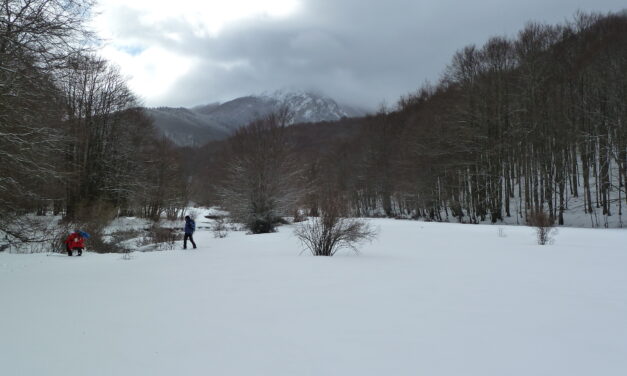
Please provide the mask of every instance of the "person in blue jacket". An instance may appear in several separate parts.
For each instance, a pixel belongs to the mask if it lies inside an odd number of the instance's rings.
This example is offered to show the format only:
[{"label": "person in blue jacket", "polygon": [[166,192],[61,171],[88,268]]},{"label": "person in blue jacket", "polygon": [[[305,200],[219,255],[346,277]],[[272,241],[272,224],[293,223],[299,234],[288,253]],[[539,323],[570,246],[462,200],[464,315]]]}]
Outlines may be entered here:
[{"label": "person in blue jacket", "polygon": [[193,239],[193,234],[195,230],[195,221],[190,218],[190,216],[186,216],[185,218],[185,222],[184,233],[185,231],[184,240],[184,249],[187,249],[187,242],[188,238],[190,240],[192,244],[194,249],[197,249],[196,244]]}]

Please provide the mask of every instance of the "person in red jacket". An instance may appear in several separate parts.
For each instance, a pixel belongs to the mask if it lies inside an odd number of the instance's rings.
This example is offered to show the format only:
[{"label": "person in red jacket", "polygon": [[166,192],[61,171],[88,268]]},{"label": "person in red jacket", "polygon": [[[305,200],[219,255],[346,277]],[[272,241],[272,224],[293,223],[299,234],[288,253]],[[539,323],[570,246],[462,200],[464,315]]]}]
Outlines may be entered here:
[{"label": "person in red jacket", "polygon": [[82,251],[85,247],[85,238],[82,232],[77,230],[70,234],[65,241],[66,247],[67,253],[68,251],[68,256],[72,256],[73,251],[76,250],[77,252],[77,256],[82,256]]}]

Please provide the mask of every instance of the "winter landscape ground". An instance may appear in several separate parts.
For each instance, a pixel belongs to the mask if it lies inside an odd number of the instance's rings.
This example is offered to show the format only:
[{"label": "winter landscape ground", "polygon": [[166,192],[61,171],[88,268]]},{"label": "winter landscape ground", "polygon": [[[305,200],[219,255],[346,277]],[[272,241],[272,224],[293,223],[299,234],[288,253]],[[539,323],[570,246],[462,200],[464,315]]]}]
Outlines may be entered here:
[{"label": "winter landscape ground", "polygon": [[359,255],[344,251],[331,258],[310,256],[302,251],[291,226],[284,226],[276,233],[257,236],[234,231],[222,240],[203,227],[195,234],[199,249],[136,253],[127,261],[118,254],[85,254],[81,258],[52,254],[0,254],[0,375],[430,375],[623,375],[627,374],[627,230],[560,228],[553,245],[538,246],[532,228],[521,226],[504,226],[500,237],[499,226],[467,225],[379,219],[370,221],[380,231],[376,241],[363,247]]}]

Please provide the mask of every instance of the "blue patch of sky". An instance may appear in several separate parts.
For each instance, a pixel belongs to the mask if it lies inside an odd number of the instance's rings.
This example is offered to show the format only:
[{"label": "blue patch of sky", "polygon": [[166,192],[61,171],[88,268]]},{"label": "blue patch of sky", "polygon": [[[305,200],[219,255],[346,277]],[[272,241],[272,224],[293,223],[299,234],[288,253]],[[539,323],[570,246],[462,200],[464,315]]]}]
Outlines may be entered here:
[{"label": "blue patch of sky", "polygon": [[119,50],[128,54],[132,56],[136,56],[142,53],[145,49],[146,48],[136,45],[123,45],[121,46],[116,46],[118,50]]}]

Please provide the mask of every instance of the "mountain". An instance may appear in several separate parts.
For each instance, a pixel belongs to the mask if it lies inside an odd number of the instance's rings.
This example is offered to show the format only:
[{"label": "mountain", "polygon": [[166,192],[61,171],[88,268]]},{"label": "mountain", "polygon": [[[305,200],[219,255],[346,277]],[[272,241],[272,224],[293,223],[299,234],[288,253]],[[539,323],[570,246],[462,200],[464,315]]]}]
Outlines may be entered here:
[{"label": "mountain", "polygon": [[285,92],[279,91],[270,96],[270,100],[276,100],[280,106],[286,106],[293,112],[294,116],[293,123],[306,123],[338,120],[344,117],[357,117],[365,115],[365,111],[361,111],[344,105],[340,105],[332,99],[322,95],[309,92]]},{"label": "mountain", "polygon": [[241,97],[221,104],[216,103],[190,108],[179,108],[163,107],[146,109],[147,114],[153,118],[156,126],[163,134],[180,146],[198,146],[208,142],[227,138],[239,128],[258,118],[265,116],[281,108],[286,107],[293,113],[292,124],[321,122],[326,121],[335,121],[345,117],[356,117],[365,115],[366,111],[339,104],[332,99],[323,95],[304,91],[277,91],[271,94]]},{"label": "mountain", "polygon": [[160,132],[179,146],[199,146],[211,140],[219,140],[228,138],[232,134],[231,130],[226,128],[206,115],[193,109],[181,108],[160,107],[158,108],[149,108],[145,109],[146,113],[154,120],[154,124]]}]

